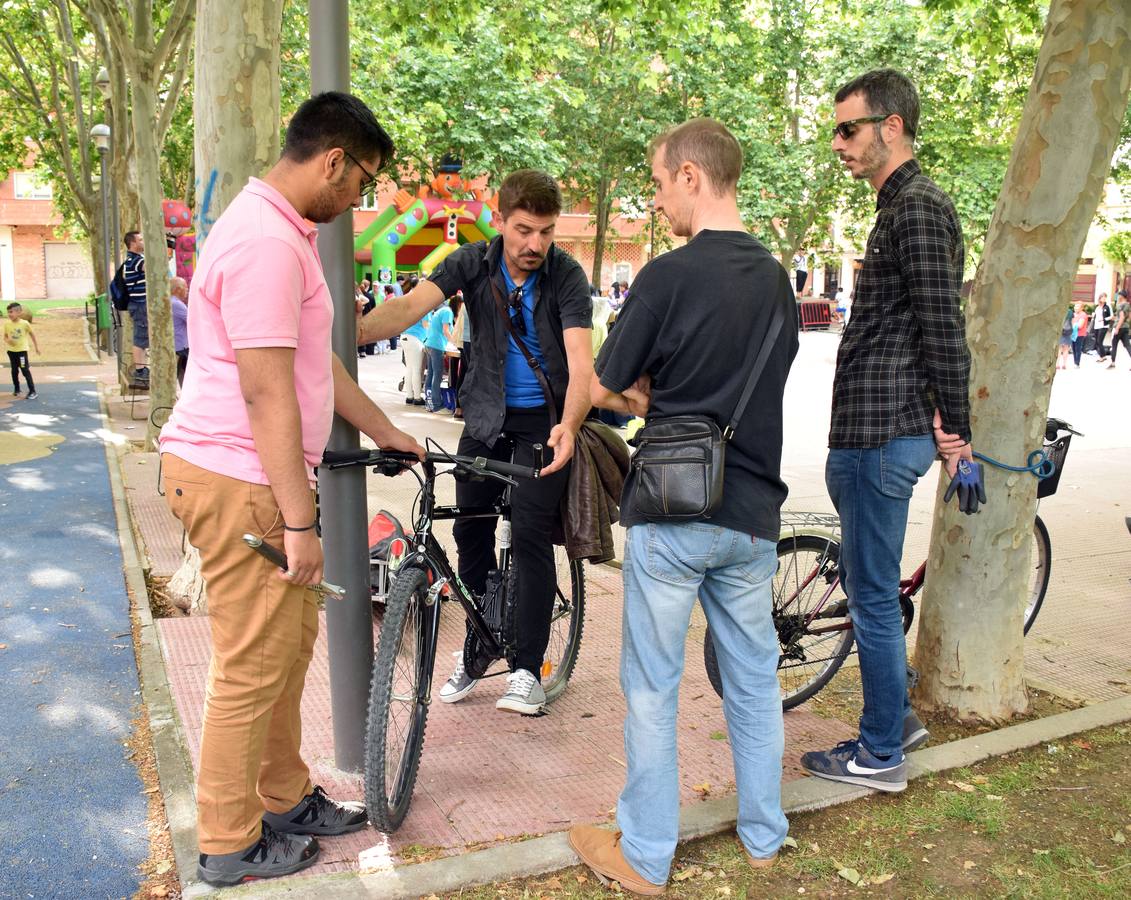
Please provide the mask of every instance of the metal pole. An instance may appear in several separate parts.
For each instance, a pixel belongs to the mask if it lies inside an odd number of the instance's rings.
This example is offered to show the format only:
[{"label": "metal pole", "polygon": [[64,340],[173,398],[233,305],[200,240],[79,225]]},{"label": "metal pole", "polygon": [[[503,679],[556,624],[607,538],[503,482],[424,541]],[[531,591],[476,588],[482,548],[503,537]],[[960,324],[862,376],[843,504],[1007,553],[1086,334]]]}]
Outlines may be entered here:
[{"label": "metal pole", "polygon": [[[110,291],[110,281],[113,277],[113,271],[110,264],[111,255],[110,246],[111,237],[108,204],[108,192],[106,159],[107,151],[100,148],[98,152],[100,157],[100,188],[102,208],[103,248],[103,268],[106,278],[106,301],[108,308],[111,304]],[[101,332],[99,324],[97,332],[97,344],[101,344]],[[96,324],[100,319],[99,310],[96,309]]]},{"label": "metal pole", "polygon": [[[343,771],[357,772],[363,770],[365,721],[373,655],[373,629],[367,545],[365,471],[358,467],[318,473],[326,578],[346,588],[345,598],[326,602],[326,614],[332,714],[336,766]],[[334,304],[333,348],[352,378],[357,378],[357,343],[354,283],[352,210],[346,212],[330,223],[319,226],[318,250]],[[350,84],[348,30],[348,0],[309,0],[311,75],[311,93],[333,90],[348,91]],[[337,451],[360,447],[358,430],[336,416],[328,447]]]}]

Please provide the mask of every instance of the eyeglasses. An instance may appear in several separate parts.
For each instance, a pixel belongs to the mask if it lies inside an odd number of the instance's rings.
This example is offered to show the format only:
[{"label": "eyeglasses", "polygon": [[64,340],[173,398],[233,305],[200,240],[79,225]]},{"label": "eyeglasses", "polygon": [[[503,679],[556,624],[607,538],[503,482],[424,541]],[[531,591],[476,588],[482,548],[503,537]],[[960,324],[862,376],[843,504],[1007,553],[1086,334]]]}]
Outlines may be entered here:
[{"label": "eyeglasses", "polygon": [[343,153],[356,165],[358,166],[366,177],[361,183],[359,187],[359,192],[362,197],[372,194],[375,189],[377,180],[377,176],[369,172],[363,164],[347,151],[343,149]]},{"label": "eyeglasses", "polygon": [[527,332],[522,303],[523,287],[520,285],[510,292],[508,299],[508,307],[511,325],[519,335],[525,336]]},{"label": "eyeglasses", "polygon": [[852,138],[860,125],[867,124],[873,124],[882,122],[889,118],[891,114],[884,114],[858,118],[838,123],[833,127],[833,138],[839,137],[847,141]]}]

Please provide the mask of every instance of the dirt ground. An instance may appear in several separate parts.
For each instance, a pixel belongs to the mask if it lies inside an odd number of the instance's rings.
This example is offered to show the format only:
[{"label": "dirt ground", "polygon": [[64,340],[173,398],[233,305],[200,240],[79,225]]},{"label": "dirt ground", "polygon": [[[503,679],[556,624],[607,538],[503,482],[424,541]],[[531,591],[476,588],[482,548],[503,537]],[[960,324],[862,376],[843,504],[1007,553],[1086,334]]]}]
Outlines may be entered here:
[{"label": "dirt ground", "polygon": [[[876,795],[848,805],[791,817],[790,837],[775,868],[757,872],[748,868],[733,832],[680,846],[666,895],[686,898],[771,897],[880,897],[1109,898],[1131,896],[1131,753],[1131,728],[1126,725],[1092,732],[914,783],[901,795]],[[587,868],[578,866],[543,877],[465,890],[444,897],[515,900],[522,898],[586,898],[609,895]]]},{"label": "dirt ground", "polygon": [[65,307],[44,309],[36,313],[31,326],[40,348],[39,356],[32,351],[30,359],[33,370],[37,366],[69,362],[91,362],[91,356],[86,349],[85,334],[87,327],[82,308]]}]

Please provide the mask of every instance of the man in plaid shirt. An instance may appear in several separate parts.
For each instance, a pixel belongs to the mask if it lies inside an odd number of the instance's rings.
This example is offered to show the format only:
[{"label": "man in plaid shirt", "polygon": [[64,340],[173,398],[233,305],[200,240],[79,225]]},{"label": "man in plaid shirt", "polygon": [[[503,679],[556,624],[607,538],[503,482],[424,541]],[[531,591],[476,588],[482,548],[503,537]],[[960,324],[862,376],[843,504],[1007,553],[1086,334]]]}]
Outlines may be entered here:
[{"label": "man in plaid shirt", "polygon": [[859,739],[802,755],[802,766],[813,775],[888,791],[903,791],[907,783],[904,753],[922,745],[930,736],[910,706],[907,685],[906,648],[898,597],[903,542],[912,490],[940,451],[952,476],[960,458],[971,459],[968,389],[970,361],[959,298],[964,256],[962,233],[953,203],[921,170],[912,150],[919,119],[918,95],[908,78],[893,70],[875,70],[858,77],[837,91],[833,149],[855,179],[867,179],[878,192],[876,221],[867,243],[865,260],[856,285],[852,319],[841,338],[835,378],[826,483],[841,520],[842,540],[839,563],[858,649],[864,702]]}]

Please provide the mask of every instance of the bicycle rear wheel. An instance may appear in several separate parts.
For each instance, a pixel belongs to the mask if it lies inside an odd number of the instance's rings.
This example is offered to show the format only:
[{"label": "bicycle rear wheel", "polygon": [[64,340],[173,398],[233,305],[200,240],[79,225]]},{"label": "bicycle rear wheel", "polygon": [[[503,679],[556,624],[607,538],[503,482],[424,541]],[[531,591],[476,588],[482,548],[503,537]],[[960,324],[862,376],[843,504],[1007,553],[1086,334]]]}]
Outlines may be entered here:
[{"label": "bicycle rear wheel", "polygon": [[[780,539],[777,546],[778,568],[773,580],[773,619],[781,647],[778,668],[778,675],[784,709],[793,708],[816,694],[838,671],[851,649],[853,637],[849,624],[846,595],[839,583],[825,600],[825,594],[838,577],[839,542],[814,534]],[[723,696],[723,684],[709,626],[704,639],[704,662],[710,682],[719,696]]]},{"label": "bicycle rear wheel", "polygon": [[1031,574],[1024,615],[1024,634],[1028,633],[1042,606],[1050,579],[1052,558],[1051,543],[1047,528],[1038,515],[1034,522],[1034,530],[1031,551]]},{"label": "bicycle rear wheel", "polygon": [[435,649],[431,640],[432,618],[438,614],[438,605],[426,606],[428,585],[426,573],[418,568],[405,568],[398,573],[389,592],[376,653],[369,697],[365,754],[365,799],[370,822],[381,831],[391,833],[399,827],[408,811],[423,745],[428,709],[424,697],[427,674],[431,671]]},{"label": "bicycle rear wheel", "polygon": [[583,560],[570,561],[564,547],[554,546],[556,581],[553,612],[551,617],[549,641],[545,653],[541,673],[541,681],[548,702],[553,701],[563,692],[576,664],[584,625],[585,591]]}]

